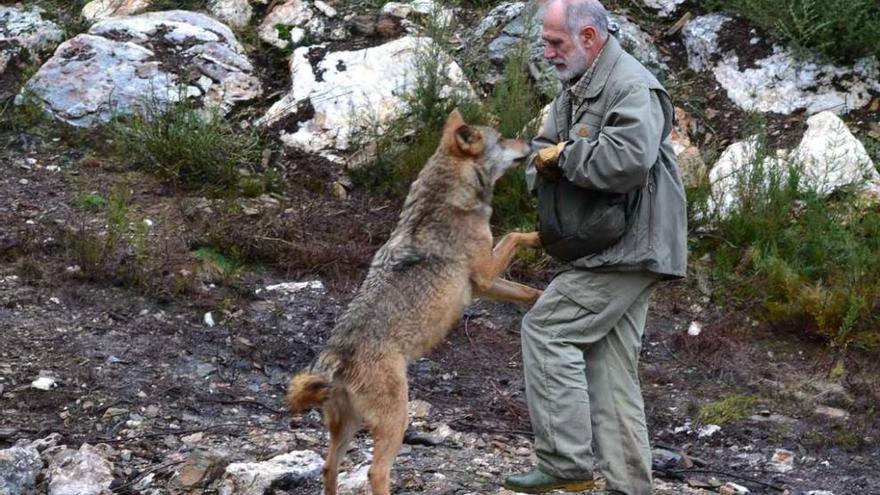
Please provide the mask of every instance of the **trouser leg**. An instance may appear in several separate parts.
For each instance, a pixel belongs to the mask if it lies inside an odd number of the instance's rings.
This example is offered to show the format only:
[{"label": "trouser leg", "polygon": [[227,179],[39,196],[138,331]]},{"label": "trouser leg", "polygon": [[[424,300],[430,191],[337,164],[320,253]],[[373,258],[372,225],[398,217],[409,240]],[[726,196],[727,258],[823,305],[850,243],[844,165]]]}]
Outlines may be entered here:
[{"label": "trouser leg", "polygon": [[[655,276],[636,273],[600,273],[572,270],[556,277],[522,322],[523,357],[526,391],[540,468],[550,474],[567,479],[585,479],[592,475],[595,453],[601,457],[601,468],[615,464],[614,471],[609,471],[609,488],[620,489],[616,483],[618,464],[638,460],[629,475],[639,477],[622,488],[625,493],[642,494],[640,486],[650,486],[650,455],[636,367],[649,295],[656,280]],[[609,409],[608,400],[626,401],[618,409]],[[624,440],[624,445],[616,449],[610,446]],[[643,473],[646,454],[647,474]],[[606,347],[610,356],[602,354]]]}]

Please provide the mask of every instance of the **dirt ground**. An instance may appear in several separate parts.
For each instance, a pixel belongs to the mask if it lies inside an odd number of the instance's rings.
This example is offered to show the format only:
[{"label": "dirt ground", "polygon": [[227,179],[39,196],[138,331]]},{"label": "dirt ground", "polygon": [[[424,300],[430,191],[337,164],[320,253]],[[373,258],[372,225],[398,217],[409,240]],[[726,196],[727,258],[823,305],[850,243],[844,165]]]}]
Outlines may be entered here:
[{"label": "dirt ground", "polygon": [[[333,261],[316,263],[308,250],[292,250],[276,264],[247,267],[239,277],[198,276],[183,290],[170,290],[183,266],[200,273],[190,254],[199,244],[205,223],[186,215],[187,205],[210,200],[189,197],[141,175],[91,165],[88,155],[50,132],[45,135],[4,135],[0,248],[0,411],[0,448],[58,432],[66,445],[107,443],[124,454],[116,465],[119,492],[131,492],[133,484],[153,468],[152,486],[174,492],[175,467],[197,446],[224,445],[234,460],[261,460],[289,449],[321,449],[325,440],[316,416],[293,420],[282,408],[285,380],[314,357],[363,274],[369,257],[391,229],[398,205],[356,194],[343,202],[320,188],[315,193],[302,186],[314,172],[301,156],[279,158],[296,179],[268,210],[274,214],[296,205],[310,213],[295,228],[304,239],[347,246]],[[839,494],[879,494],[876,406],[880,401],[876,360],[853,354],[837,355],[818,342],[805,342],[795,329],[773,328],[749,319],[735,301],[714,301],[699,262],[689,280],[668,284],[656,293],[644,346],[642,375],[653,444],[680,450],[700,462],[690,471],[665,474],[688,480],[736,481],[759,493],[800,493],[821,488]],[[523,395],[518,329],[521,308],[478,302],[441,346],[411,366],[412,396],[434,406],[428,418],[416,422],[414,428],[429,433],[444,424],[464,437],[434,447],[408,446],[397,473],[397,493],[495,493],[499,475],[529,466],[529,423]],[[150,270],[154,282],[131,288],[118,276],[130,254],[122,253],[109,273],[85,273],[64,232],[93,232],[101,240],[103,213],[83,209],[75,200],[89,190],[107,193],[122,176],[134,190],[133,217],[151,220],[149,239],[162,261]],[[745,412],[712,436],[699,438],[696,417],[701,407],[732,395],[752,398]],[[327,289],[286,295],[264,290],[274,283],[320,279]],[[767,463],[777,448],[795,452],[794,470],[784,473],[770,472]],[[551,273],[516,269],[513,277],[538,285],[546,283]],[[845,409],[847,416],[837,420],[814,412],[819,404]],[[42,375],[57,381],[51,390],[34,389],[30,384]],[[313,484],[276,493],[318,493]],[[687,335],[692,320],[704,325],[700,336]],[[474,471],[473,456],[485,457],[486,469]],[[351,468],[364,459],[364,450],[354,449]],[[248,232],[245,218],[228,228]],[[839,360],[846,362],[845,372],[834,371]],[[205,323],[208,311],[215,325]]]}]

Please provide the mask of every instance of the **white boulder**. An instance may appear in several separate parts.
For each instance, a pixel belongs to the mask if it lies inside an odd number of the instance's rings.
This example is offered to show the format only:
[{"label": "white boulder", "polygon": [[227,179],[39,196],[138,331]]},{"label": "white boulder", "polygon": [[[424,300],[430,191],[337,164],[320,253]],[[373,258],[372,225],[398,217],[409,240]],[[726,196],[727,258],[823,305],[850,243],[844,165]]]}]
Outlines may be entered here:
[{"label": "white boulder", "polygon": [[263,495],[275,484],[284,482],[291,483],[312,478],[318,476],[323,466],[323,458],[313,451],[294,451],[289,453],[277,456],[267,461],[247,463],[243,462],[232,463],[227,466],[219,488],[220,495]]},{"label": "white boulder", "polygon": [[311,4],[304,0],[289,0],[277,6],[265,17],[258,30],[259,35],[262,40],[279,48],[286,48],[289,43],[297,45],[309,35],[324,32],[325,24],[321,16],[315,13]]},{"label": "white boulder", "polygon": [[18,495],[35,492],[35,485],[36,477],[43,465],[39,453],[35,447],[30,445],[19,445],[0,451],[0,494],[9,495]]},{"label": "white boulder", "polygon": [[[290,60],[292,91],[273,105],[259,122],[262,125],[271,125],[310,106],[313,116],[296,127],[282,130],[281,138],[287,145],[310,152],[343,151],[350,149],[353,138],[369,129],[379,129],[409,112],[405,98],[415,80],[417,51],[426,49],[432,42],[430,38],[409,36],[382,45],[357,51],[343,51],[321,54],[322,46],[296,48]],[[449,58],[446,62],[446,78],[450,83],[441,90],[441,96],[450,97],[459,91],[471,91],[459,66]],[[330,154],[328,158],[341,161],[340,157]]]},{"label": "white boulder", "polygon": [[695,70],[710,70],[729,98],[744,110],[788,114],[804,109],[810,115],[827,110],[840,114],[864,107],[872,101],[871,92],[880,92],[880,64],[876,57],[861,59],[851,67],[822,63],[816,57],[797,58],[787,49],[774,44],[770,54],[753,62],[749,68],[740,68],[739,56],[734,50],[722,51],[718,45],[719,33],[733,25],[730,18],[720,14],[710,14],[695,18],[686,25],[682,31],[689,58],[689,66]]},{"label": "white boulder", "polygon": [[[798,147],[792,151],[780,150],[763,159],[764,172],[776,174],[781,179],[787,176],[788,166],[798,167],[801,175],[801,185],[826,196],[844,187],[853,187],[864,190],[880,190],[880,176],[861,142],[851,134],[844,123],[833,112],[827,111],[810,117],[807,121],[808,127]],[[746,141],[735,143],[727,148],[710,171],[712,206],[723,216],[727,215],[735,205],[740,193],[739,188],[758,166],[759,146],[756,137]]]},{"label": "white boulder", "polygon": [[[42,10],[38,8],[24,10],[14,7],[0,6],[0,38],[2,42],[0,50],[0,57],[11,47],[23,48],[34,54],[38,54],[53,49],[59,42],[63,40],[64,32],[58,25],[51,21],[42,19]],[[0,65],[0,72],[2,72],[3,65]]]},{"label": "white boulder", "polygon": [[204,14],[182,11],[149,12],[131,17],[114,17],[94,24],[89,31],[63,43],[26,85],[27,92],[41,103],[47,113],[74,126],[89,126],[110,121],[114,115],[134,113],[149,108],[161,107],[185,97],[202,98],[207,105],[227,110],[238,102],[251,100],[261,93],[261,85],[244,50],[228,27]]},{"label": "white boulder", "polygon": [[214,17],[233,27],[240,28],[248,25],[253,14],[253,10],[250,4],[249,0],[213,0],[208,4],[208,9]]},{"label": "white boulder", "polygon": [[649,7],[658,10],[658,14],[662,17],[668,17],[675,13],[679,6],[685,2],[685,0],[644,0],[644,4]]},{"label": "white boulder", "polygon": [[86,19],[92,21],[97,21],[116,16],[126,16],[134,14],[145,9],[151,4],[151,0],[92,0],[83,7],[82,12],[82,16]]},{"label": "white boulder", "polygon": [[79,451],[65,448],[53,456],[50,461],[47,475],[48,483],[48,495],[110,494],[109,488],[113,480],[113,464],[100,455],[98,450],[87,444],[83,444]]}]

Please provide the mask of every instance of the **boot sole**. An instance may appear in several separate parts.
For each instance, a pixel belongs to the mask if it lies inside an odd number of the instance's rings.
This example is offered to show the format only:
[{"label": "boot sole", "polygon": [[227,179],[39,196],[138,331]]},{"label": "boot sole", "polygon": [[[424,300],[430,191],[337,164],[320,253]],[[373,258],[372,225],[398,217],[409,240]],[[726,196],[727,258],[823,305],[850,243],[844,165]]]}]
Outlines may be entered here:
[{"label": "boot sole", "polygon": [[569,482],[550,485],[545,485],[541,487],[529,488],[510,485],[506,483],[503,485],[505,489],[519,493],[534,494],[539,494],[546,493],[551,491],[560,490],[567,492],[576,492],[597,489],[597,484],[593,481],[584,481],[582,482]]}]

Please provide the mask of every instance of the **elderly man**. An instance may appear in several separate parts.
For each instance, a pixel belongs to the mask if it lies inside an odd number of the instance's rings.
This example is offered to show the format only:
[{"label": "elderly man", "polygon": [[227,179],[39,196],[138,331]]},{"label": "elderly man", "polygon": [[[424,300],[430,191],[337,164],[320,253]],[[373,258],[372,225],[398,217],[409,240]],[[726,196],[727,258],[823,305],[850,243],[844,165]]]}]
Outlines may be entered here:
[{"label": "elderly man", "polygon": [[608,492],[641,495],[651,494],[651,455],[638,373],[638,361],[650,296],[659,281],[686,276],[686,201],[669,136],[674,111],[667,93],[655,78],[608,33],[607,10],[596,0],[552,0],[545,5],[542,36],[546,44],[544,55],[555,67],[563,86],[532,145],[538,150],[531,159],[526,173],[530,190],[537,192],[541,238],[548,252],[566,263],[521,323],[525,383],[538,463],[531,472],[506,478],[505,487],[516,492],[541,493],[556,489],[575,491],[593,488],[594,470],[605,476]]}]

